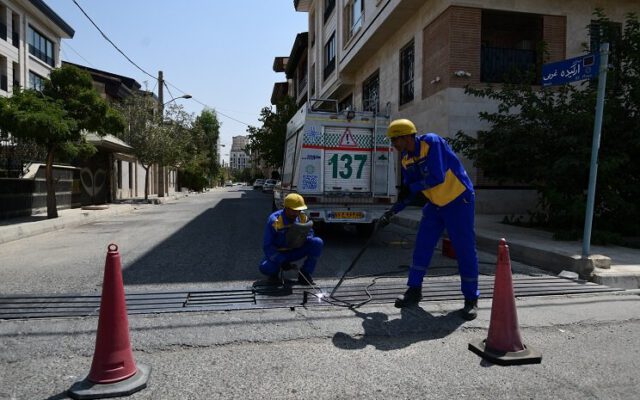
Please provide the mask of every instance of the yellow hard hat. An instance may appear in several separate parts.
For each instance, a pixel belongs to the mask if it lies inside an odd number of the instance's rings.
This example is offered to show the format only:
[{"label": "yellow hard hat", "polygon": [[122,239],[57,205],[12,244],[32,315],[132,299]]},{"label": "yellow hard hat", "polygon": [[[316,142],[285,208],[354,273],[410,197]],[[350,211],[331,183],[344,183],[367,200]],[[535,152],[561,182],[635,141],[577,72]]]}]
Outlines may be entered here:
[{"label": "yellow hard hat", "polygon": [[287,208],[298,211],[301,210],[306,210],[307,208],[306,203],[305,205],[304,199],[301,195],[294,193],[290,193],[285,197],[284,202],[284,207]]},{"label": "yellow hard hat", "polygon": [[414,134],[416,134],[417,130],[413,122],[407,119],[397,119],[392,121],[388,127],[387,132],[387,137],[391,139],[397,137]]}]

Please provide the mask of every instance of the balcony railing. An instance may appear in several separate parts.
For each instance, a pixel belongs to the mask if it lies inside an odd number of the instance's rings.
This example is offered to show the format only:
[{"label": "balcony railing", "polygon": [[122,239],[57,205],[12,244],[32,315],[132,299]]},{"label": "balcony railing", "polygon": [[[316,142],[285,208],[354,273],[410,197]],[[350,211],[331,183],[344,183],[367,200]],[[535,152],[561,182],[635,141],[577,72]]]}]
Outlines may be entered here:
[{"label": "balcony railing", "polygon": [[41,60],[45,62],[49,65],[53,67],[54,65],[54,61],[52,57],[48,56],[43,52],[32,45],[30,43],[29,48],[29,52],[36,57]]},{"label": "balcony railing", "polygon": [[534,84],[538,81],[537,74],[532,74],[537,69],[536,56],[535,50],[525,50],[505,48],[483,47],[481,50],[481,81],[489,83],[499,83],[509,81],[526,77],[528,83]]}]

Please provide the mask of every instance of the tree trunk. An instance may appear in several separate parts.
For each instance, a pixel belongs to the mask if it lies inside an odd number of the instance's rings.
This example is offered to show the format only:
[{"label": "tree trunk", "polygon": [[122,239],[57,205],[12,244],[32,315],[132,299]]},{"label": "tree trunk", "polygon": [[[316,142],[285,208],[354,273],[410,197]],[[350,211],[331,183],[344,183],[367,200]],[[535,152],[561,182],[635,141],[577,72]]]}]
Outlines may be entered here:
[{"label": "tree trunk", "polygon": [[54,153],[55,147],[52,146],[48,148],[46,167],[45,174],[46,179],[47,199],[47,218],[49,219],[58,218],[56,199],[55,188],[55,184],[53,175],[53,171]]},{"label": "tree trunk", "polygon": [[145,170],[145,201],[149,200],[148,199],[149,189],[149,167],[147,166],[142,165]]}]

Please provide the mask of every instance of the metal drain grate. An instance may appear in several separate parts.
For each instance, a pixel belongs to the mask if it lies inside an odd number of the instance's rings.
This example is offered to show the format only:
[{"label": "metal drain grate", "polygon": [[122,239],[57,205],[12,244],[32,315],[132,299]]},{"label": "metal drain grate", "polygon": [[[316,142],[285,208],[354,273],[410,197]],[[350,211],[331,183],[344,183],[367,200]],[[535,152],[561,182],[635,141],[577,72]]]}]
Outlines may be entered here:
[{"label": "metal drain grate", "polygon": [[[138,293],[126,294],[127,314],[137,314],[206,311],[227,311],[253,309],[325,306],[330,306],[313,295],[318,290],[295,285],[287,285],[280,287],[257,285],[251,288],[207,291],[178,292]],[[100,296],[94,295],[17,295],[0,297],[0,319],[18,319],[68,317],[84,317],[99,314]],[[514,291],[517,297],[596,293],[620,291],[624,289],[612,288],[588,282],[581,282],[550,276],[520,277],[513,279]],[[461,298],[459,278],[453,277],[449,279],[427,279],[423,286],[424,301],[456,300]],[[380,281],[368,289],[372,303],[389,303],[406,290],[406,285]],[[365,284],[345,284],[335,293],[335,299],[347,303],[358,303],[369,299]],[[494,277],[483,277],[478,280],[482,298],[492,298]],[[331,291],[332,287],[320,287],[325,294]]]}]

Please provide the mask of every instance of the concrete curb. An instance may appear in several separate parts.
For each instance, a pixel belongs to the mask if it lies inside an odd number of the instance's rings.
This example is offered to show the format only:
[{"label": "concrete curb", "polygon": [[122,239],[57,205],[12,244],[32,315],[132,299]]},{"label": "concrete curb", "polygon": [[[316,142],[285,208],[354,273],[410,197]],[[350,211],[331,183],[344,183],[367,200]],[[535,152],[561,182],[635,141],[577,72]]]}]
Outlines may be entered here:
[{"label": "concrete curb", "polygon": [[71,215],[62,215],[55,219],[52,219],[8,225],[0,227],[0,244],[62,229],[81,225],[93,222],[102,218],[129,213],[138,208],[133,205],[122,204],[115,207],[111,207],[106,210],[82,210],[78,213]]},{"label": "concrete curb", "polygon": [[[577,272],[584,278],[589,278],[594,268],[592,263],[586,267],[579,254],[561,252],[560,250],[550,250],[542,246],[536,246],[535,242],[525,242],[521,240],[513,239],[509,239],[508,242],[511,259],[520,262],[546,270],[550,272],[557,273],[566,270]],[[497,253],[498,245],[501,238],[498,234],[490,231],[486,231],[476,226],[476,244],[478,250],[494,254]],[[404,227],[417,230],[419,226],[419,220],[401,215],[397,215],[393,217],[392,222]],[[607,258],[610,265],[611,260]]]}]

